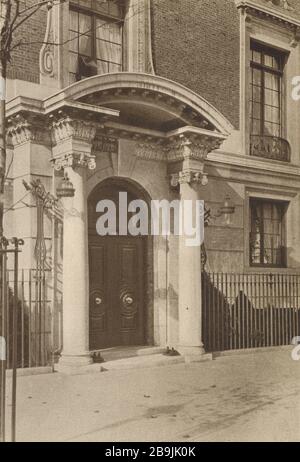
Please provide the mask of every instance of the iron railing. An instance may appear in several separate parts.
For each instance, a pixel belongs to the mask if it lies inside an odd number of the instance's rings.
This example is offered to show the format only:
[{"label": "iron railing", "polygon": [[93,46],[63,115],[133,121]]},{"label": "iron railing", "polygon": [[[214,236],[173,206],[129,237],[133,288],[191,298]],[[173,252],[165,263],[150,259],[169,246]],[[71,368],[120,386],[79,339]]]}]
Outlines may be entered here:
[{"label": "iron railing", "polygon": [[[52,319],[49,283],[50,271],[46,270],[42,272],[32,269],[25,270],[23,269],[18,271],[17,300],[18,323],[17,342],[17,367],[21,368],[45,366],[50,365],[52,361]],[[14,295],[14,275],[13,271],[8,270],[6,278],[6,291],[7,311],[7,369],[11,368],[12,364],[12,303]]]},{"label": "iron railing", "polygon": [[277,160],[285,162],[290,162],[291,158],[291,152],[290,145],[288,141],[282,138],[273,136],[259,135],[250,135],[250,155],[270,159]]},{"label": "iron railing", "polygon": [[239,349],[286,345],[291,344],[293,338],[300,335],[300,274],[252,274],[208,273],[204,272],[202,278],[202,304],[203,308],[202,325],[202,333],[205,350],[209,352]]}]

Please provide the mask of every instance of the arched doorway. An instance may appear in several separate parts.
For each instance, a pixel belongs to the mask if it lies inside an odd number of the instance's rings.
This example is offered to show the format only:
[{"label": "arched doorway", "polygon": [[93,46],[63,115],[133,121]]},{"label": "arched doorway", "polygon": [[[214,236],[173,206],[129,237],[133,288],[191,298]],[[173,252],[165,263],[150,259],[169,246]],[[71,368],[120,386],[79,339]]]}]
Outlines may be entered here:
[{"label": "arched doorway", "polygon": [[[143,345],[149,343],[149,336],[150,314],[147,308],[148,302],[147,297],[148,293],[147,288],[149,281],[149,259],[150,237],[144,236],[119,235],[119,192],[126,192],[128,205],[132,200],[143,199],[148,203],[149,199],[143,189],[127,179],[111,178],[100,183],[91,193],[88,200],[89,278],[89,328],[90,350],[95,350],[119,346]],[[102,200],[109,200],[114,203],[117,211],[116,217],[117,231],[116,235],[101,236],[97,233],[96,224],[100,216],[96,211],[96,204]]]}]

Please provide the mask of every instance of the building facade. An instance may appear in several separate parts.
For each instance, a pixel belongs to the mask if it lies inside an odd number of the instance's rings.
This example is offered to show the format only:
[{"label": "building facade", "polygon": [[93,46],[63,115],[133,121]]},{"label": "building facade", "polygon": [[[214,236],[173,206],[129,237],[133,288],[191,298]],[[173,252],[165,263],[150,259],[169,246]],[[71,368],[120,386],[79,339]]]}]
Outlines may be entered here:
[{"label": "building facade", "polygon": [[[204,268],[199,247],[187,247],[182,236],[100,236],[96,233],[97,203],[102,199],[112,199],[118,204],[119,192],[126,192],[131,200],[203,200],[212,218],[205,232],[206,271],[243,274],[295,274],[299,272],[300,253],[299,232],[300,211],[299,102],[292,97],[300,67],[300,6],[297,0],[77,0],[70,0],[38,12],[21,32],[33,44],[20,46],[13,54],[7,86],[8,142],[5,224],[6,234],[21,237],[25,240],[19,266],[27,270],[36,267],[36,260],[41,257],[37,242],[44,244],[44,263],[49,271],[47,286],[51,318],[50,328],[55,350],[61,353],[60,364],[89,364],[92,352],[117,346],[146,345],[175,348],[188,359],[200,359],[205,351],[203,343],[201,278]],[[63,216],[45,214],[43,228],[38,236],[39,223],[35,197],[24,189],[23,179],[29,184],[38,179],[51,194],[70,188],[73,194],[64,194],[58,205]],[[234,213],[220,213],[229,202]]]}]

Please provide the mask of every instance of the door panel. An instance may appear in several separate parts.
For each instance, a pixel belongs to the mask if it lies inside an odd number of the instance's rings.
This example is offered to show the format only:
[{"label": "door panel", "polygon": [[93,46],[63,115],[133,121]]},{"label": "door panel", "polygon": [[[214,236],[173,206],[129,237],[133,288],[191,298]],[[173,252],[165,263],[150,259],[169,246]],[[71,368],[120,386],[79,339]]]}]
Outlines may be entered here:
[{"label": "door panel", "polygon": [[143,264],[144,242],[142,238],[127,236],[108,236],[104,237],[96,236],[90,240],[90,349],[97,349],[124,345],[140,345],[144,343],[144,302],[143,297],[144,291]]},{"label": "door panel", "polygon": [[110,323],[108,319],[109,315],[109,301],[108,294],[106,265],[107,263],[106,249],[104,245],[100,243],[96,244],[90,244],[90,257],[89,261],[90,275],[90,295],[89,299],[90,309],[90,349],[97,349],[97,340],[100,334],[105,344],[107,342],[109,335],[108,328]]},{"label": "door panel", "polygon": [[126,345],[143,344],[143,264],[142,241],[138,239],[129,238],[126,240],[122,239],[118,244],[119,282],[118,281],[119,301],[119,310],[120,324],[121,342]]}]

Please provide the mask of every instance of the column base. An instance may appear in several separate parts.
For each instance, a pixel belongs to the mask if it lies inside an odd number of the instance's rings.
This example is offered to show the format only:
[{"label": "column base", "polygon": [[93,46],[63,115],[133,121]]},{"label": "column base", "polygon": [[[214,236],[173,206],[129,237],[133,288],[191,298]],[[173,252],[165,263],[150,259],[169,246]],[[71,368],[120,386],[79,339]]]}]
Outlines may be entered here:
[{"label": "column base", "polygon": [[55,371],[68,374],[84,372],[88,372],[92,365],[94,365],[93,361],[89,352],[79,355],[66,355],[62,354],[61,358],[60,358],[58,363],[54,367]]},{"label": "column base", "polygon": [[204,347],[200,346],[197,347],[193,346],[179,346],[178,345],[177,350],[180,354],[180,355],[184,357],[186,363],[198,362],[209,361],[213,359],[213,357],[212,353],[205,353]]}]

